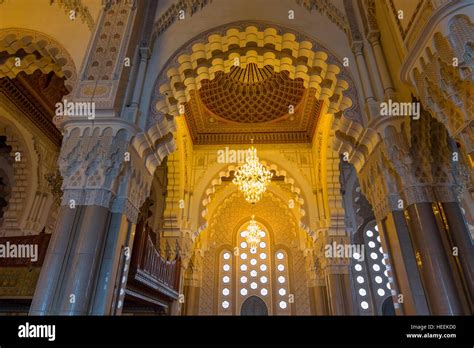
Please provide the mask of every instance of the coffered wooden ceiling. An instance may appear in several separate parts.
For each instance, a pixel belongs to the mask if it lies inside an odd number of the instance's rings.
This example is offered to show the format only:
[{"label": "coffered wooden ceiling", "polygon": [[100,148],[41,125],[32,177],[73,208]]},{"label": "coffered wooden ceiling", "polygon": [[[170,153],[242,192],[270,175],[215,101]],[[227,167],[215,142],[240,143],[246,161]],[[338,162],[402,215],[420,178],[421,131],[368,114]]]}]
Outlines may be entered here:
[{"label": "coffered wooden ceiling", "polygon": [[249,143],[252,138],[255,143],[300,143],[311,142],[320,112],[322,103],[314,97],[316,92],[313,88],[305,89],[302,78],[291,79],[285,71],[276,73],[270,65],[259,69],[256,64],[248,64],[244,69],[234,65],[228,73],[218,72],[213,80],[202,80],[202,87],[197,91],[191,91],[190,101],[185,104],[185,116],[194,144],[224,144]]}]

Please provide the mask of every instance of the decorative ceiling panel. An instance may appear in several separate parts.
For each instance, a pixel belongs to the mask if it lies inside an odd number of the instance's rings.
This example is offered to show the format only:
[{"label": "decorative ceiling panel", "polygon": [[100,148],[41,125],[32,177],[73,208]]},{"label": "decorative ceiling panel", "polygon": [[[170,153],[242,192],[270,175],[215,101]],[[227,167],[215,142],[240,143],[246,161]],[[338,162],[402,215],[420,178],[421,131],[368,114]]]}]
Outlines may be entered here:
[{"label": "decorative ceiling panel", "polygon": [[194,144],[224,144],[249,143],[252,138],[255,143],[300,143],[311,142],[317,121],[320,113],[322,102],[316,99],[316,90],[312,88],[305,88],[301,79],[291,79],[286,71],[276,73],[270,65],[259,69],[256,64],[249,64],[244,68],[232,67],[229,73],[218,72],[213,80],[202,80],[202,87],[197,91],[190,91],[190,101],[185,104],[185,116]]}]

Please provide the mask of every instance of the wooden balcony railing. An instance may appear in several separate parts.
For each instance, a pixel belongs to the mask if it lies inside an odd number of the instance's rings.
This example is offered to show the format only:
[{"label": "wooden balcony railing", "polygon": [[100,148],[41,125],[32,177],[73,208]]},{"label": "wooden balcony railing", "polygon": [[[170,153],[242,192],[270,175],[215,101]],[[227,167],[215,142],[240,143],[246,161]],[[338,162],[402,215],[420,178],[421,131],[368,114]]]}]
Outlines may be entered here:
[{"label": "wooden balcony railing", "polygon": [[133,279],[152,290],[158,291],[172,298],[177,298],[179,289],[180,259],[179,254],[174,260],[169,260],[163,256],[155,246],[150,236],[151,230],[149,226],[140,222],[137,226],[134,244],[132,251],[132,256],[130,268]]}]

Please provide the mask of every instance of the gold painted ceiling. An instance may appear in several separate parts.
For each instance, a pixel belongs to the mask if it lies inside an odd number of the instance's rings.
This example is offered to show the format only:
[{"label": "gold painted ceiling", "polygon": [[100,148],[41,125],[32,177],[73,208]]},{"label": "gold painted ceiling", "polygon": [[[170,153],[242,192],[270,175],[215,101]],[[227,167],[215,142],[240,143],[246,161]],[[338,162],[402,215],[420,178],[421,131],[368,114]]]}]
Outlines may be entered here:
[{"label": "gold painted ceiling", "polygon": [[316,90],[304,88],[302,79],[291,79],[285,71],[276,73],[270,65],[259,69],[256,64],[247,64],[245,69],[234,65],[228,73],[218,72],[213,80],[204,80],[199,91],[191,91],[190,101],[185,104],[185,116],[194,144],[218,144],[249,143],[252,137],[256,143],[300,143],[311,142],[314,131],[321,107],[321,102],[314,98]]}]

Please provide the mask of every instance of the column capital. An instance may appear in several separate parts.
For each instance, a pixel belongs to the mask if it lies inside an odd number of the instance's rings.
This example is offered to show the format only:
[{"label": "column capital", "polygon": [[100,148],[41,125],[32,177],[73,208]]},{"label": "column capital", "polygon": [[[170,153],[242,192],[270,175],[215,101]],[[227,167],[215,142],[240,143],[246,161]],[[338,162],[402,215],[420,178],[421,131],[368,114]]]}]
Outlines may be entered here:
[{"label": "column capital", "polygon": [[372,46],[379,45],[380,43],[380,32],[378,31],[370,31],[367,35],[367,39],[371,45]]},{"label": "column capital", "polygon": [[64,137],[60,155],[58,161],[60,171],[63,178],[63,195],[61,205],[67,205],[72,208],[78,205],[94,205],[106,207],[112,211],[126,214],[130,221],[136,222],[139,210],[149,192],[151,186],[152,174],[148,171],[140,157],[130,145],[132,133],[125,129],[113,124],[84,128],[76,127],[71,127]]},{"label": "column capital", "polygon": [[364,46],[362,41],[353,41],[351,45],[351,48],[353,52],[356,56],[358,55],[362,55]]}]

